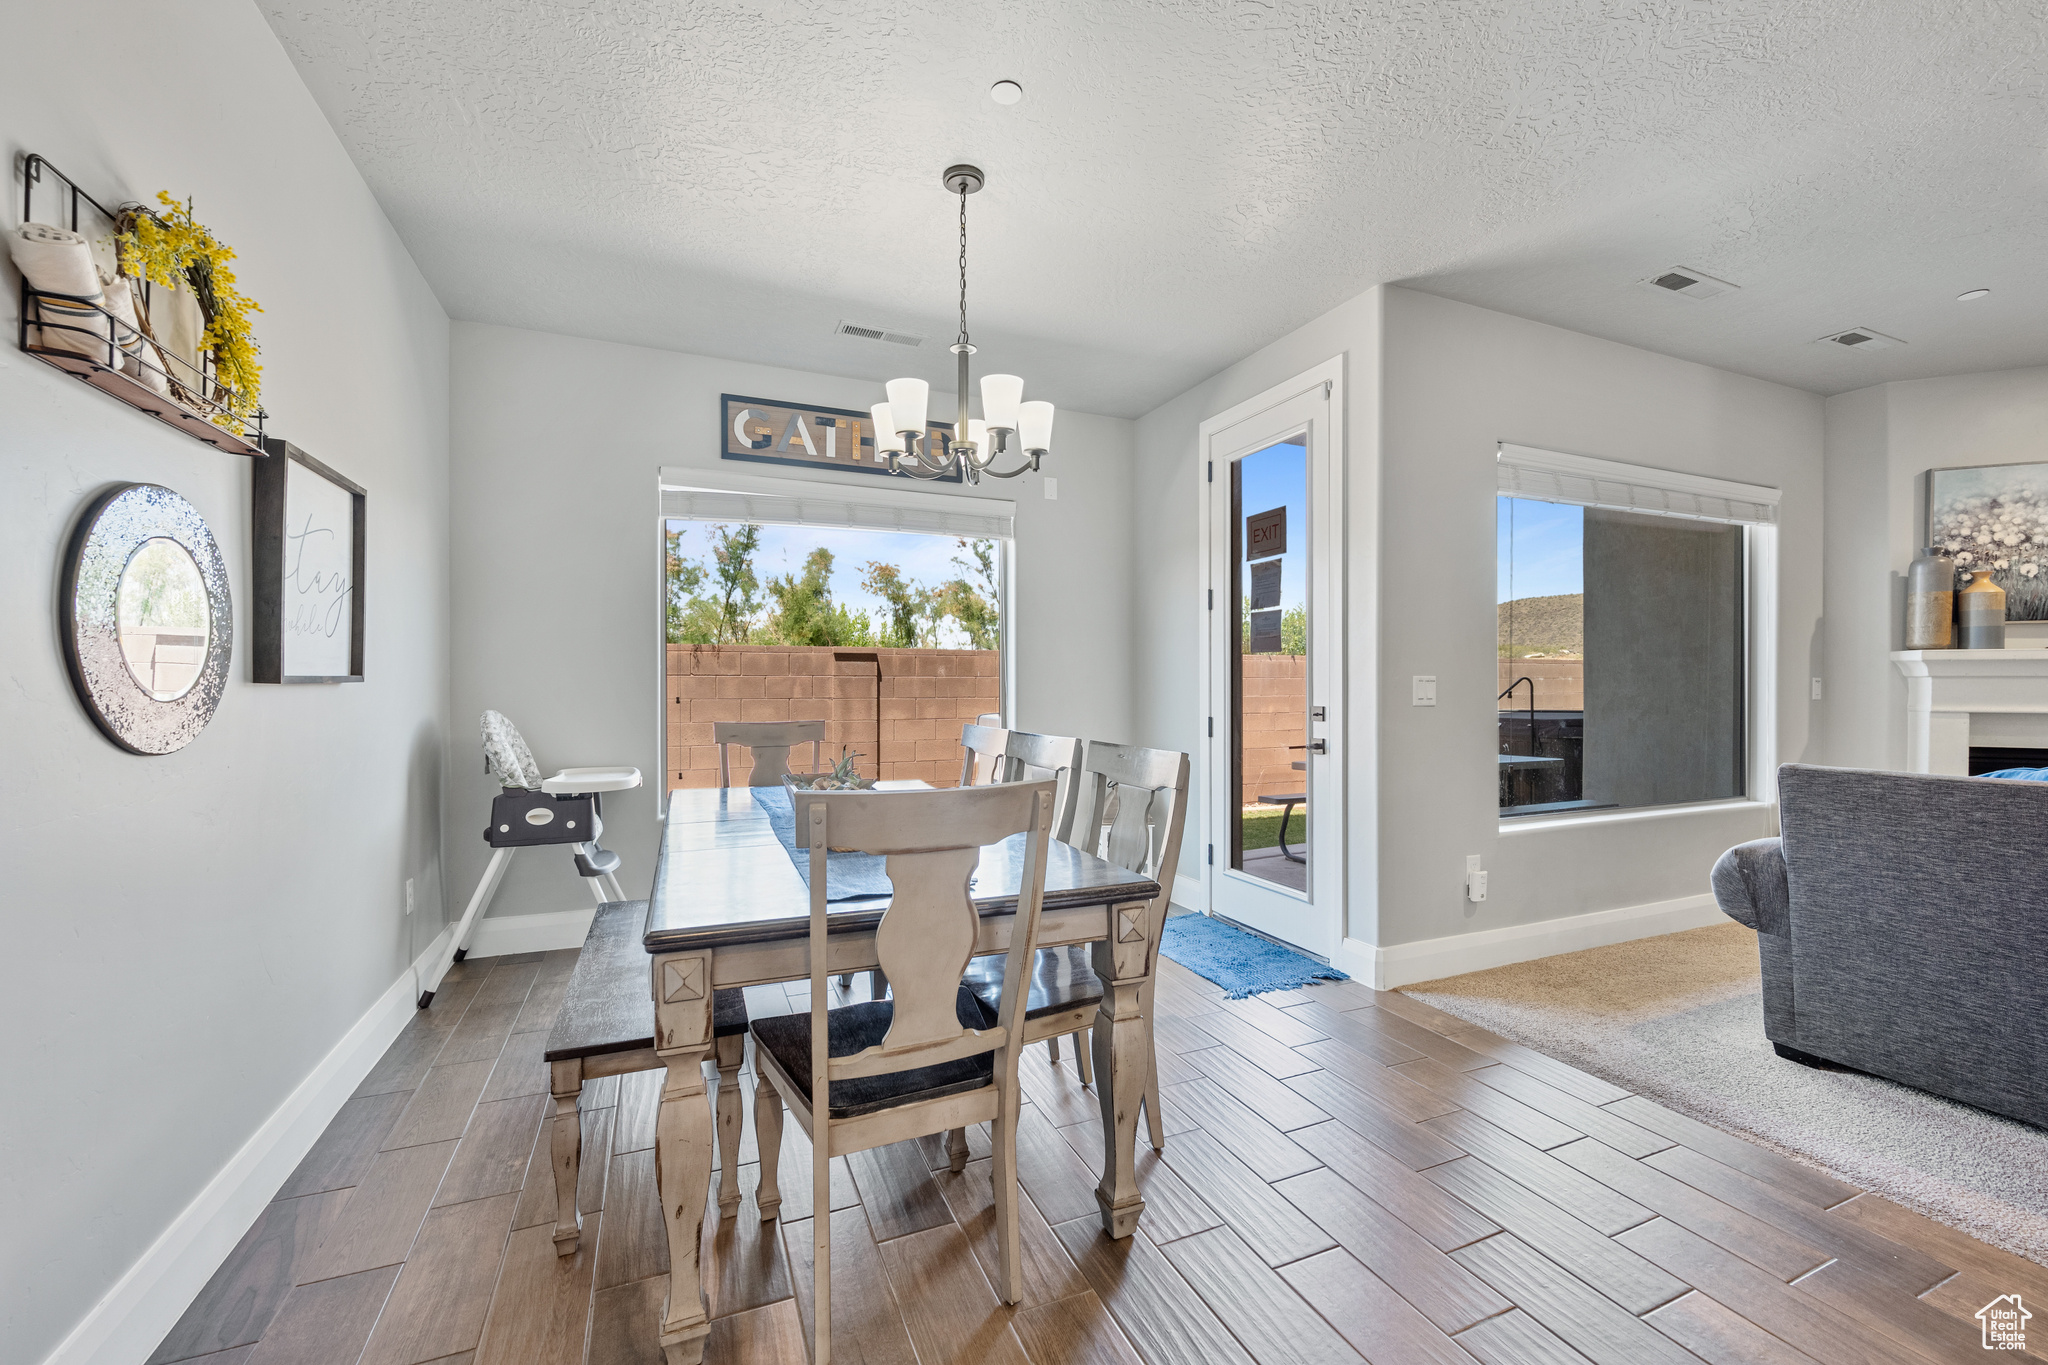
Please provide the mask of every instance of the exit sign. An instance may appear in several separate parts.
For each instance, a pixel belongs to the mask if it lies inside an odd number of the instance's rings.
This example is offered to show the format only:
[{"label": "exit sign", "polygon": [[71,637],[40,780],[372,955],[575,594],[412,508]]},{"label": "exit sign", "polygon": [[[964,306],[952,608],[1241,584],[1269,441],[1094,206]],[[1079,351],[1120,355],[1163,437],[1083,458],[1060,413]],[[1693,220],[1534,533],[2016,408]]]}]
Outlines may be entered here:
[{"label": "exit sign", "polygon": [[1257,560],[1285,554],[1287,549],[1286,507],[1284,506],[1248,516],[1246,520],[1246,561]]}]

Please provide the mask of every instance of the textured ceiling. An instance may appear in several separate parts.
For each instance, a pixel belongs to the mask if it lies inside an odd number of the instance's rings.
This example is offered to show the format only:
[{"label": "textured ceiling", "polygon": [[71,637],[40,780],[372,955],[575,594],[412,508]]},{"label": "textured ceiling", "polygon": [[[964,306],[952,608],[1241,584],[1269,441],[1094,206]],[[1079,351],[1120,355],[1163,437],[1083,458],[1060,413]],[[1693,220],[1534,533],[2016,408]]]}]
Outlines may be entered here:
[{"label": "textured ceiling", "polygon": [[[828,0],[712,4],[678,0],[261,0],[264,11],[452,316],[878,379],[919,372],[950,392],[955,206],[936,183],[944,165],[969,159],[988,169],[990,187],[970,200],[972,312],[978,367],[1023,373],[1030,396],[1104,414],[1137,415],[1371,284],[1391,281],[1826,393],[1892,379],[2048,362],[2048,118],[2041,5],[1968,0],[1345,0],[1341,3],[1199,3],[1194,0]],[[1635,282],[1681,263],[1744,286],[1712,301],[1670,297]],[[1867,325],[1910,343],[1873,355],[1813,343],[1816,336]],[[925,334],[918,351],[833,335],[840,318]],[[1024,103],[997,107],[986,92],[1001,77],[1024,84]]]}]

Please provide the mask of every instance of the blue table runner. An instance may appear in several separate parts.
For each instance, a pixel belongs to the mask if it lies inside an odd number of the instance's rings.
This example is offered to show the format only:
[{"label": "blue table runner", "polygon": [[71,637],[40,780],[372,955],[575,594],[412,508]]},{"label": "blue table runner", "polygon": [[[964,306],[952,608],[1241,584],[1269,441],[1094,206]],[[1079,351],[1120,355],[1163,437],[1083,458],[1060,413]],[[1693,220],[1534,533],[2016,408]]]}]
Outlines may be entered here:
[{"label": "blue table runner", "polygon": [[[882,855],[845,852],[827,852],[827,899],[831,902],[892,897],[893,887],[886,874],[886,857]],[[766,815],[773,830],[808,888],[810,873],[809,851],[799,848],[795,839],[794,811],[788,791],[780,786],[752,788],[753,799]]]}]

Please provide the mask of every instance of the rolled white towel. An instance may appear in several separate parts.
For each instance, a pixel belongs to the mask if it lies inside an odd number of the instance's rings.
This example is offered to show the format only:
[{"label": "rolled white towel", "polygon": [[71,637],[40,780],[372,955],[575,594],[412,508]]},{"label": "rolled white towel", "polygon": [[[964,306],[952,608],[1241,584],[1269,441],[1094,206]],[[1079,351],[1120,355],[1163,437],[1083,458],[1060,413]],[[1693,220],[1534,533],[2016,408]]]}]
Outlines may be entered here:
[{"label": "rolled white towel", "polygon": [[31,345],[93,357],[104,363],[109,361],[109,318],[99,310],[105,302],[89,244],[80,234],[50,225],[32,222],[23,224],[7,237],[12,258],[32,290],[72,296],[80,301],[37,299],[38,315],[32,319]]}]

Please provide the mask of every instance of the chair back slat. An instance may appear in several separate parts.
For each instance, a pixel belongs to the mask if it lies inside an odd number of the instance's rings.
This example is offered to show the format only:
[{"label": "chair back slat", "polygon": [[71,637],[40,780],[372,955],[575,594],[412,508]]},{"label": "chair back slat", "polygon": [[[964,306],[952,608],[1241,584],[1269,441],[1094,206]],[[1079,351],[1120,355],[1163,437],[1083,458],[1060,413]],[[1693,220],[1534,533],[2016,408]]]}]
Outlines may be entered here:
[{"label": "chair back slat", "polygon": [[1055,808],[1053,838],[1070,843],[1074,809],[1076,778],[1082,759],[1082,742],[1074,738],[1010,730],[1003,750],[1009,765],[1003,779],[1009,781],[1055,779],[1059,785]]},{"label": "chair back slat", "polygon": [[[811,864],[813,1079],[817,1087],[836,1079],[906,1070],[1004,1047],[1014,1026],[972,1030],[959,1024],[959,987],[980,928],[969,885],[984,848],[1020,832],[1029,835],[1010,952],[1027,942],[1034,948],[1057,783],[1047,780],[961,789],[806,794],[799,808]],[[883,854],[893,894],[874,939],[878,964],[890,981],[894,1007],[890,1029],[880,1044],[846,1058],[828,1058],[825,936],[829,914],[826,865],[827,847]],[[1028,983],[1027,955],[1012,980]]]},{"label": "chair back slat", "polygon": [[731,787],[729,746],[736,744],[749,749],[753,766],[746,785],[751,787],[778,786],[785,774],[792,772],[787,759],[792,746],[808,742],[812,745],[811,771],[817,771],[821,744],[825,737],[826,722],[821,720],[786,722],[714,722],[713,739],[719,750],[720,788]]},{"label": "chair back slat", "polygon": [[997,726],[977,722],[963,725],[961,742],[963,757],[960,787],[981,786],[1008,780],[1005,752],[1009,732]]}]

